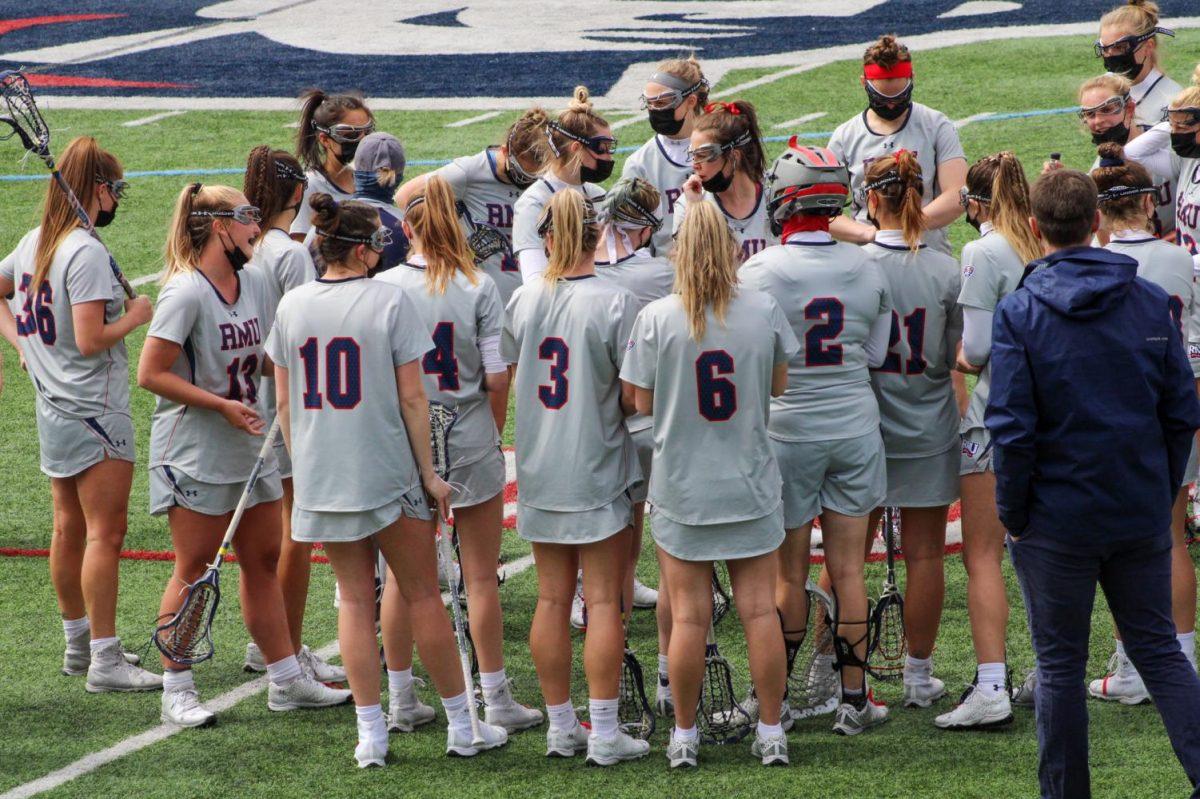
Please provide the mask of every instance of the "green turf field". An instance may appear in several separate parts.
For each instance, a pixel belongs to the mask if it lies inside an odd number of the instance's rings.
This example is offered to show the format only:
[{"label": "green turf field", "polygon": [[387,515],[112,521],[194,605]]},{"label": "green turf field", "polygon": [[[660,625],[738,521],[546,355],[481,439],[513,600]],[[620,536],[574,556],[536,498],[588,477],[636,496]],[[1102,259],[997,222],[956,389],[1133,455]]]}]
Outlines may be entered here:
[{"label": "green turf field", "polygon": [[[607,770],[585,770],[581,760],[546,762],[539,730],[516,735],[508,749],[463,762],[443,758],[444,727],[393,739],[390,768],[362,773],[351,767],[355,717],[350,707],[278,717],[268,712],[261,693],[225,712],[214,730],[185,731],[52,791],[55,796],[319,795],[460,796],[687,796],[704,794],[899,797],[1021,797],[1036,794],[1036,745],[1031,712],[1019,712],[1011,732],[951,735],[933,729],[932,716],[952,706],[949,698],[927,712],[900,709],[898,687],[883,684],[877,691],[894,706],[888,726],[851,741],[831,735],[829,717],[799,723],[791,737],[792,769],[763,770],[742,749],[704,749],[701,770],[692,774],[668,774],[661,751],[668,722],[661,723],[650,759]],[[159,696],[88,695],[81,679],[58,675],[63,640],[44,558],[0,558],[0,777],[1,793],[157,725]],[[953,48],[917,54],[917,99],[956,118],[1073,106],[1076,85],[1099,70],[1087,37],[991,43],[987,49]],[[147,113],[56,111],[49,98],[44,105],[59,151],[71,135],[92,134],[123,160],[127,171],[239,167],[251,147],[264,142],[287,148],[294,133],[291,114],[191,112],[137,128],[118,125]],[[1092,704],[1092,766],[1096,797],[1161,797],[1186,795],[1187,784],[1153,710]],[[0,547],[46,547],[51,523],[48,482],[39,472],[31,386],[16,367],[15,354],[3,343],[7,379],[0,405],[0,462],[5,463]],[[745,92],[760,111],[766,136],[783,134],[773,124],[816,111],[829,112],[800,130],[828,131],[863,107],[857,64],[844,61]],[[1034,175],[1050,151],[1061,151],[1070,167],[1090,165],[1090,143],[1073,114],[969,123],[960,132],[970,161],[1000,149],[1014,149]],[[130,278],[156,273],[173,198],[189,177],[133,177],[131,191],[105,238]],[[515,113],[453,130],[443,125],[478,112],[402,113],[379,113],[379,128],[399,135],[413,160],[454,157],[495,142]],[[961,560],[948,558],[947,607],[937,653],[938,672],[954,693],[973,674]],[[206,700],[244,683],[239,656],[248,638],[237,613],[236,568],[230,568],[217,633],[218,657],[198,668],[197,682]],[[525,641],[535,598],[535,576],[529,570],[504,585],[509,667],[519,700],[541,704]],[[129,645],[146,640],[169,564],[126,560],[123,566],[119,632]],[[145,469],[152,399],[144,391],[133,392],[139,455],[127,547],[162,551],[170,546],[165,521],[148,517]],[[6,253],[35,221],[44,183],[2,183],[0,253]],[[331,575],[327,566],[316,566],[305,638],[316,647],[335,639]],[[1184,79],[1200,55],[1200,32],[1184,31],[1165,47],[1167,73]],[[1018,592],[1009,570],[1014,622],[1010,631],[1010,662],[1020,671],[1032,664]],[[651,675],[656,647],[652,614],[638,613],[632,631],[633,643]],[[1111,648],[1103,602],[1094,613],[1092,673],[1100,674]],[[727,619],[722,628],[723,650],[744,665],[735,623]],[[0,147],[0,173],[17,173],[18,148],[11,142]],[[617,132],[624,144],[641,143],[651,132],[641,121]],[[762,75],[743,71],[724,78],[717,91]],[[508,561],[528,551],[513,535],[504,550]],[[960,221],[951,238],[958,247],[974,233]],[[653,560],[644,556],[641,577],[654,585]],[[129,339],[131,365],[140,353],[141,334]],[[580,671],[574,699],[584,705],[587,696]],[[240,186],[240,176],[201,177]],[[873,592],[881,572],[871,569]]]}]

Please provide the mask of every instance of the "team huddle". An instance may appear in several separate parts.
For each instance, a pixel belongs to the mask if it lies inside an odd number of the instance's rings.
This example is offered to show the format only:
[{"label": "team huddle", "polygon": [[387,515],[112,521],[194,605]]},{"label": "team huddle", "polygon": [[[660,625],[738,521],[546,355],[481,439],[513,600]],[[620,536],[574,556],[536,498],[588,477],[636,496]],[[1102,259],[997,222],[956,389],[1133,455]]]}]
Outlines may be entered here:
[{"label": "team huddle", "polygon": [[[948,512],[959,500],[976,680],[933,724],[946,731],[1004,727],[1037,693],[1037,670],[1013,682],[1004,652],[1009,611],[1001,568],[1007,531],[997,507],[990,395],[996,310],[1045,256],[1033,206],[1064,165],[1052,156],[1033,189],[1011,151],[968,159],[949,116],[914,100],[914,59],[894,36],[882,36],[862,56],[867,108],[838,127],[826,147],[791,142],[769,162],[755,108],[746,101],[715,102],[695,57],[666,60],[647,78],[642,101],[655,135],[631,155],[609,189],[618,140],[581,86],[560,114],[530,108],[504,132],[501,143],[405,182],[406,152],[357,94],[305,93],[295,152],[260,145],[250,152],[242,188],[193,182],[177,194],[157,301],[125,297],[106,250],[52,182],[41,220],[0,263],[0,328],[34,381],[42,469],[51,479],[56,527],[50,562],[66,638],[63,672],[84,675],[88,692],[162,690],[162,721],[191,728],[213,724],[190,665],[163,652],[158,676],[116,638],[117,569],[135,461],[125,336],[148,324],[136,382],[157,397],[150,436],[150,513],[167,517],[176,558],[157,613],[170,620],[220,547],[233,512],[249,670],[267,673],[271,711],[355,704],[358,766],[384,766],[391,732],[410,732],[436,718],[413,679],[414,645],[445,710],[448,754],[471,757],[547,720],[546,754],[606,766],[646,756],[651,745],[628,718],[626,628],[633,608],[654,607],[658,624],[657,677],[645,711],[674,721],[666,753],[671,768],[697,766],[701,742],[736,740],[737,716],[764,766],[789,763],[787,732],[797,719],[832,714],[833,732],[856,736],[890,718],[868,683],[890,656],[907,707],[931,707],[947,695],[931,661],[942,613]],[[1200,302],[1192,288],[1200,263],[1200,65],[1186,90],[1157,70],[1160,29],[1154,3],[1132,0],[1103,16],[1095,49],[1107,71],[1079,87],[1080,116],[1098,150],[1088,172],[1101,217],[1094,244],[1137,261],[1137,275],[1161,287],[1200,380]],[[516,531],[534,550],[539,594],[528,641],[545,711],[516,701],[505,668],[497,577],[507,472],[500,437],[515,408]],[[60,155],[59,170],[97,229],[113,222],[126,185],[120,160],[90,137],[77,137]],[[713,709],[714,617],[727,598],[713,586],[715,562],[725,561],[748,652],[752,692]],[[888,650],[884,605],[872,612],[863,569],[881,523],[902,536],[906,572],[898,654]],[[1187,488],[1197,477],[1196,448],[1171,509],[1173,610],[1178,644],[1195,670],[1196,575],[1184,541]],[[337,576],[340,667],[309,650],[302,635],[312,548],[320,543]],[[1087,686],[1093,698],[1133,705],[1151,698],[1119,639],[1108,672]],[[461,580],[482,698],[483,719],[439,585]],[[571,705],[572,625],[586,628],[587,724]],[[646,520],[659,561],[658,591],[634,579]],[[429,415],[432,403],[454,411],[440,464]],[[962,215],[980,234],[954,258],[946,229]],[[452,516],[459,563],[438,558],[439,525]],[[825,568],[810,576],[813,530],[818,528]],[[380,635],[389,693],[381,705]]]}]

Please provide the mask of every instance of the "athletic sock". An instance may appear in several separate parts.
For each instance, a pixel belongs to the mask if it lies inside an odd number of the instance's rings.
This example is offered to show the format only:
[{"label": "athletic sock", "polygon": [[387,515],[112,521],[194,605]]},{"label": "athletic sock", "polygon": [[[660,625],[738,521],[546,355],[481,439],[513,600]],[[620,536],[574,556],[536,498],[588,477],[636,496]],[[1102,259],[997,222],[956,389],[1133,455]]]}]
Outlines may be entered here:
[{"label": "athletic sock", "polygon": [[1128,659],[1123,641],[1117,638],[1116,642],[1116,652],[1119,658],[1123,660]]},{"label": "athletic sock", "polygon": [[107,637],[105,638],[100,638],[92,639],[89,644],[90,651],[93,655],[99,651],[109,646],[120,643],[118,637]]},{"label": "athletic sock", "polygon": [[397,697],[406,692],[413,685],[413,677],[411,665],[408,669],[400,670],[387,669],[389,693],[389,698]]},{"label": "athletic sock", "polygon": [[289,685],[304,675],[296,655],[290,655],[273,663],[268,663],[266,667],[269,681],[277,686],[282,687]]},{"label": "athletic sock", "polygon": [[1005,692],[1006,686],[1006,664],[1003,662],[979,663],[977,675],[976,689],[982,692],[985,696],[992,697]]},{"label": "athletic sock", "polygon": [[693,742],[697,741],[699,737],[697,728],[694,724],[691,728],[681,728],[677,726],[673,729],[672,736],[673,739],[681,742]]},{"label": "athletic sock", "polygon": [[573,730],[578,722],[573,704],[569,701],[555,705],[546,705],[550,728],[562,732],[569,732]]},{"label": "athletic sock", "polygon": [[502,668],[495,672],[480,672],[480,683],[485,702],[489,702],[504,690],[507,680],[506,669]]},{"label": "athletic sock", "polygon": [[1193,632],[1177,634],[1176,638],[1185,656],[1192,667],[1194,671],[1197,667],[1195,646],[1196,634],[1193,630]]},{"label": "athletic sock", "polygon": [[757,724],[757,735],[761,738],[777,737],[783,735],[782,723],[771,725],[765,723],[760,720]]},{"label": "athletic sock", "polygon": [[903,677],[904,684],[928,686],[931,680],[932,670],[932,661],[930,657],[922,659],[906,656]]},{"label": "athletic sock", "polygon": [[618,730],[618,713],[619,699],[589,699],[589,716],[593,733],[601,739],[610,739],[616,737]]},{"label": "athletic sock", "polygon": [[357,724],[359,731],[360,740],[363,740],[365,736],[376,731],[381,725],[386,732],[386,725],[382,725],[383,715],[381,704],[377,704],[362,706],[355,706]]},{"label": "athletic sock", "polygon": [[184,690],[195,690],[194,676],[192,669],[178,670],[166,669],[163,673],[163,688],[164,692]]},{"label": "athletic sock", "polygon": [[467,691],[463,692],[455,697],[442,697],[442,704],[447,716],[448,726],[457,731],[471,731],[471,722],[468,710],[469,695]]},{"label": "athletic sock", "polygon": [[90,630],[90,624],[89,619],[86,615],[78,619],[62,619],[62,625],[65,639],[69,644],[73,639],[87,634]]}]

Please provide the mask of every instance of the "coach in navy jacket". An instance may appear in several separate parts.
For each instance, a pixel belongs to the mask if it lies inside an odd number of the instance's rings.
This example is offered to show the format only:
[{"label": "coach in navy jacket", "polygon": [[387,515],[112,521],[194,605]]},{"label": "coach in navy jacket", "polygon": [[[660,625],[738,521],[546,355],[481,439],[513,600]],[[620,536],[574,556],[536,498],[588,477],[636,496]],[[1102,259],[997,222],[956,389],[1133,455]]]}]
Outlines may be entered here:
[{"label": "coach in navy jacket", "polygon": [[[1200,406],[1179,327],[1171,316],[1165,291],[1137,276],[1132,258],[1087,245],[1098,224],[1096,186],[1087,175],[1065,169],[1043,175],[1032,191],[1033,227],[1044,245],[1047,258],[1030,266],[1021,287],[1000,302],[994,315],[991,394],[984,421],[994,440],[997,508],[1010,537],[1010,552],[1025,599],[1038,664],[1037,709],[1040,783],[1043,797],[1090,797],[1085,676],[1092,607],[1097,581],[1105,592],[1129,656],[1158,707],[1172,743],[1198,798],[1200,779],[1200,681],[1178,646],[1170,610],[1170,512],[1183,478],[1193,434],[1200,425]],[[1162,785],[1159,795],[1178,795],[1177,789]]]}]

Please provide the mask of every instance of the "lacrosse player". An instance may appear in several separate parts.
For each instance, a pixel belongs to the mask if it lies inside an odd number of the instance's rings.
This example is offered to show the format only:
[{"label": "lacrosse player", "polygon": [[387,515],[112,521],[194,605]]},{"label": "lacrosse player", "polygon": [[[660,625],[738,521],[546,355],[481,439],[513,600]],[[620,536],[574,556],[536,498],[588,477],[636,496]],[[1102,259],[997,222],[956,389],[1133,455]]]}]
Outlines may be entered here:
[{"label": "lacrosse player", "polygon": [[303,241],[312,227],[312,211],[309,200],[317,192],[327,193],[339,201],[350,199],[355,191],[353,164],[357,149],[363,138],[375,131],[375,118],[359,94],[328,94],[319,89],[312,89],[301,95],[301,115],[298,125],[295,154],[305,168],[308,181],[301,204],[289,231],[293,238]]},{"label": "lacrosse player", "polygon": [[1132,84],[1130,95],[1137,107],[1134,124],[1144,130],[1161,122],[1170,102],[1181,89],[1180,85],[1162,73],[1159,68],[1158,34],[1173,36],[1173,32],[1159,26],[1158,5],[1150,0],[1127,0],[1127,2],[1112,9],[1101,17],[1099,35],[1093,46],[1095,55],[1103,60],[1104,69],[1112,75],[1128,79]]}]

